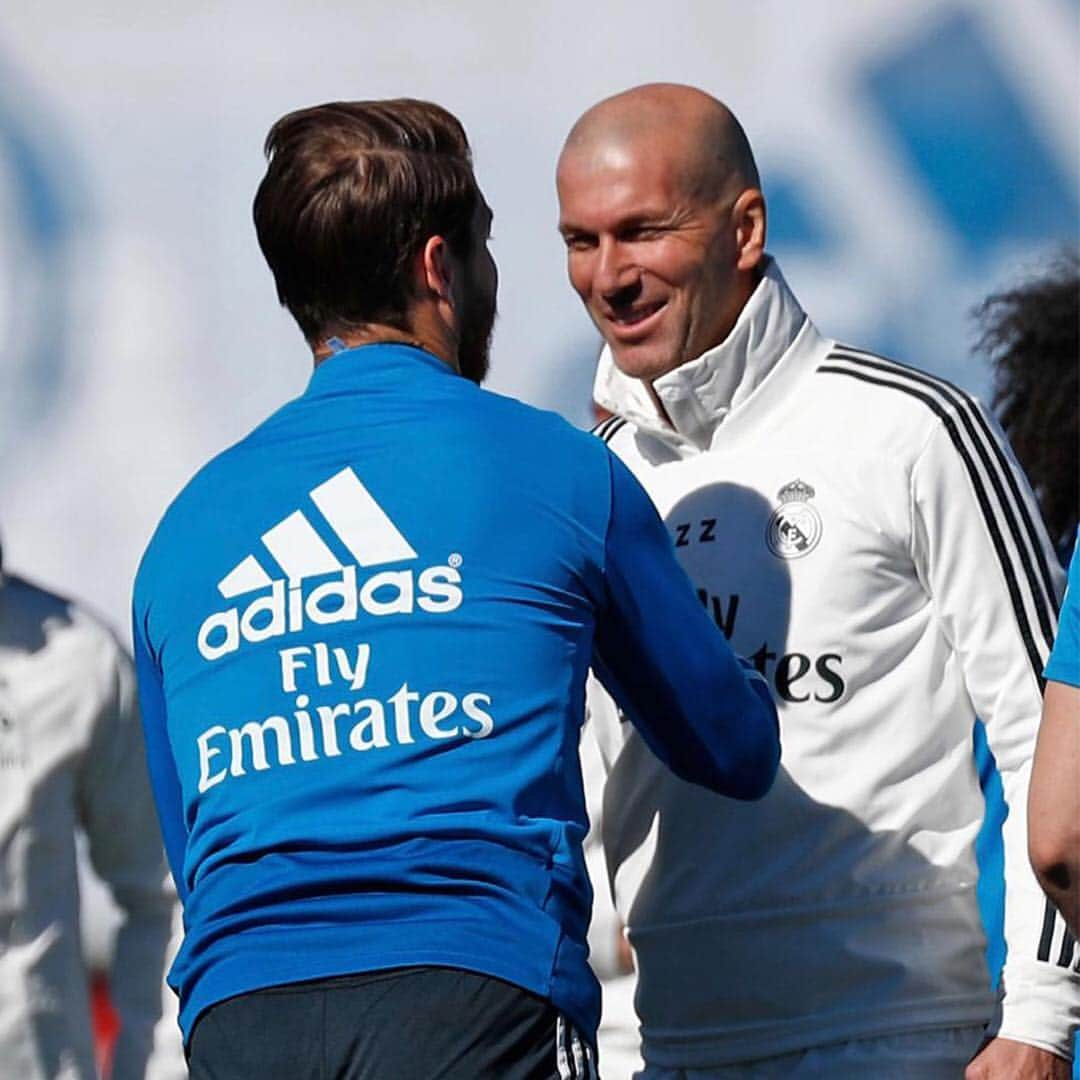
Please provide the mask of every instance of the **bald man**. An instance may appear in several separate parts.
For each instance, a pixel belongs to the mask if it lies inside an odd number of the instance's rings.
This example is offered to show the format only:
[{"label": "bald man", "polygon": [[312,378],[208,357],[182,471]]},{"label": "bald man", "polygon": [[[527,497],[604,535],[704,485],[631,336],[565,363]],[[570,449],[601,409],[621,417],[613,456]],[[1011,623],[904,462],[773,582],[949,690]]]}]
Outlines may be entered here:
[{"label": "bald man", "polygon": [[[693,88],[653,84],[617,95],[589,110],[573,127],[558,164],[557,183],[570,280],[606,341],[595,384],[596,401],[614,415],[597,429],[649,490],[708,612],[771,683],[781,714],[783,757],[779,779],[764,801],[745,806],[688,786],[666,773],[611,705],[596,694],[590,704],[609,771],[602,829],[612,887],[640,968],[637,1004],[648,1080],[732,1077],[1067,1077],[1070,1027],[1080,1014],[1075,943],[1036,886],[1025,853],[1025,796],[1040,708],[1040,679],[1051,641],[1061,576],[1027,484],[993,423],[970,396],[941,380],[823,337],[805,315],[766,249],[766,205],[748,139],[728,108]],[[984,811],[971,749],[976,715],[985,722],[1011,812],[1006,827],[1008,959],[999,1003],[986,970],[973,845]]]}]

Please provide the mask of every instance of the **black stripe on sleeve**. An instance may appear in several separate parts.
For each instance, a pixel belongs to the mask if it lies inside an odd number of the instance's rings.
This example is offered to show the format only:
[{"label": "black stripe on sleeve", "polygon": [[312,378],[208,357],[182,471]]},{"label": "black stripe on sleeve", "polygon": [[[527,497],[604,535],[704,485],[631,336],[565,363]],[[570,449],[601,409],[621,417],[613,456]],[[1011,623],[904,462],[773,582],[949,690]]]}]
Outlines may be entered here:
[{"label": "black stripe on sleeve", "polygon": [[[1029,661],[1039,686],[1043,686],[1041,657],[1035,642],[1033,631],[1025,611],[1019,585],[1003,537],[999,528],[985,487],[952,417],[937,398],[914,387],[848,368],[831,365],[826,362],[817,368],[819,372],[841,374],[868,383],[893,389],[911,396],[924,403],[941,421],[967,471],[1004,576],[1010,599]],[[1017,545],[1021,557],[1023,553],[1022,545]]]},{"label": "black stripe on sleeve", "polygon": [[[1054,619],[1057,608],[1057,599],[1046,555],[1027,503],[1020,491],[1017,479],[1000,442],[990,428],[984,415],[970,395],[947,382],[905,365],[872,356],[846,347],[831,355],[884,372],[891,372],[938,391],[945,400],[955,407],[992,483],[999,502],[1005,512],[1009,507],[1001,483],[1002,477],[1009,490],[1013,514],[1006,515],[1014,543],[1021,556],[1047,647],[1052,644],[1055,632]],[[1025,555],[1025,546],[1021,539],[1026,539],[1034,558],[1038,575]],[[991,465],[990,454],[996,464],[996,469]],[[982,438],[976,435],[976,426]]]},{"label": "black stripe on sleeve", "polygon": [[1047,899],[1045,903],[1043,923],[1037,954],[1038,960],[1045,962],[1049,961],[1056,915],[1056,910],[1053,904]]},{"label": "black stripe on sleeve", "polygon": [[612,414],[599,421],[591,428],[590,433],[602,439],[607,429],[618,418]]},{"label": "black stripe on sleeve", "polygon": [[611,422],[600,436],[606,444],[610,444],[615,435],[626,425],[627,421],[619,417],[613,417]]},{"label": "black stripe on sleeve", "polygon": [[1057,964],[1059,966],[1068,968],[1072,963],[1076,940],[1071,932],[1066,928]]},{"label": "black stripe on sleeve", "polygon": [[[859,371],[824,364],[817,369],[847,375],[877,385],[888,386],[922,400],[941,420],[970,477],[1006,581],[1018,626],[1040,689],[1043,685],[1041,657],[1035,644],[1035,631],[1024,609],[1014,569],[990,506],[989,496],[957,428],[941,399],[954,409],[993,486],[998,507],[1008,527],[1024,575],[1046,647],[1052,644],[1056,598],[1042,546],[1027,506],[1001,446],[972,398],[949,384],[904,365],[844,350],[832,353],[828,359],[841,360],[864,370]],[[1040,961],[1050,962],[1057,911],[1047,899],[1037,955]],[[1072,961],[1075,941],[1066,929],[1057,964],[1068,968]],[[866,368],[921,385],[939,396],[932,398],[908,384],[892,382],[867,373]],[[1038,565],[1038,574],[1023,541],[1025,537]],[[1007,499],[1000,478],[1004,477],[1012,500]],[[1017,517],[1022,518],[1023,538]]]}]

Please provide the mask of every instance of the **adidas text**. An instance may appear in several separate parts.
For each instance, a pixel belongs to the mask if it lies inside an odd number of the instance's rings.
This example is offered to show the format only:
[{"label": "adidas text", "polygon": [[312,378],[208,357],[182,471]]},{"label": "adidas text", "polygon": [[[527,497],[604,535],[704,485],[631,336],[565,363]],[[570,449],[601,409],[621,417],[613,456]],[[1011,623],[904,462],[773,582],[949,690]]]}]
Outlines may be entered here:
[{"label": "adidas text", "polygon": [[379,571],[368,577],[358,586],[356,566],[350,565],[341,568],[313,587],[304,588],[310,579],[288,582],[280,579],[270,582],[269,591],[255,598],[242,609],[234,607],[211,614],[201,625],[197,640],[198,651],[209,662],[239,650],[242,641],[256,643],[301,630],[307,623],[323,625],[357,620],[362,613],[377,617],[413,613],[417,608],[427,613],[445,613],[455,611],[462,602],[461,576],[457,569],[446,565],[429,567],[418,573],[411,569]]}]

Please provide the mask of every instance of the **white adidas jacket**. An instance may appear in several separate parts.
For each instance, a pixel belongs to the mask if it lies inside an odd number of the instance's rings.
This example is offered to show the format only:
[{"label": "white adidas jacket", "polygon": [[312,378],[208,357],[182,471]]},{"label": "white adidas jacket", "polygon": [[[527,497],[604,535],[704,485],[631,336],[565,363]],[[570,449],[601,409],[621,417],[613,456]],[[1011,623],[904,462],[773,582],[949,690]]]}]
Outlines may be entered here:
[{"label": "white adidas jacket", "polygon": [[1001,1035],[1069,1055],[1068,1029],[1080,1016],[1074,944],[1037,887],[1026,856],[1026,789],[1040,707],[1040,673],[1049,651],[1062,576],[1026,483],[997,430],[971,398],[942,381],[821,338],[772,263],[726,342],[653,384],[675,428],[662,424],[642,384],[619,373],[606,351],[596,378],[596,399],[617,415],[598,429],[651,493],[699,594],[735,646],[767,674],[781,711],[782,761],[777,783],[763,802],[739,804],[680,781],[659,763],[601,695],[593,693],[591,709],[610,774],[604,798],[603,836],[616,903],[637,953],[645,1060],[659,1065],[698,1067],[763,1057],[824,1043],[881,1033],[991,1021],[995,1011],[984,959],[973,846],[984,812],[972,752],[973,720],[984,719],[1011,812],[1005,827],[1008,951],[1003,1009],[993,1022]]},{"label": "white adidas jacket", "polygon": [[154,1027],[163,1009],[164,969],[174,903],[145,765],[130,662],[108,630],[77,607],[18,578],[0,576],[0,1076],[29,1080],[91,1080],[96,1076],[90,1025],[87,978],[80,947],[75,833],[84,828],[93,866],[110,887],[125,918],[118,932],[109,989],[121,1022],[112,1075],[114,1080],[185,1075],[174,1011],[170,1029]]}]

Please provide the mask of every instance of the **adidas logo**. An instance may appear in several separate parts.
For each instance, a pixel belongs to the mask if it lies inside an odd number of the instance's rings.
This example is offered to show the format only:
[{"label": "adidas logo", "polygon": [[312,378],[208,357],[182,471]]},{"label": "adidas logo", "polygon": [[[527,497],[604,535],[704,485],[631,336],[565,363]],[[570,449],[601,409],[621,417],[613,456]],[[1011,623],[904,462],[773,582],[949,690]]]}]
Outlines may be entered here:
[{"label": "adidas logo", "polygon": [[[261,535],[260,543],[281,572],[275,579],[266,569],[264,555],[248,554],[218,582],[217,589],[225,601],[257,593],[247,604],[212,613],[200,626],[197,641],[199,653],[211,662],[239,649],[242,641],[257,642],[301,630],[307,623],[327,624],[356,620],[362,612],[375,617],[412,613],[417,607],[427,613],[453,612],[462,603],[460,556],[451,554],[448,565],[427,567],[418,573],[413,569],[380,570],[361,579],[357,570],[417,560],[418,554],[349,466],[311,490],[309,497],[319,515],[298,508]],[[321,536],[312,519],[326,524]],[[328,533],[337,550],[327,543]]]}]

